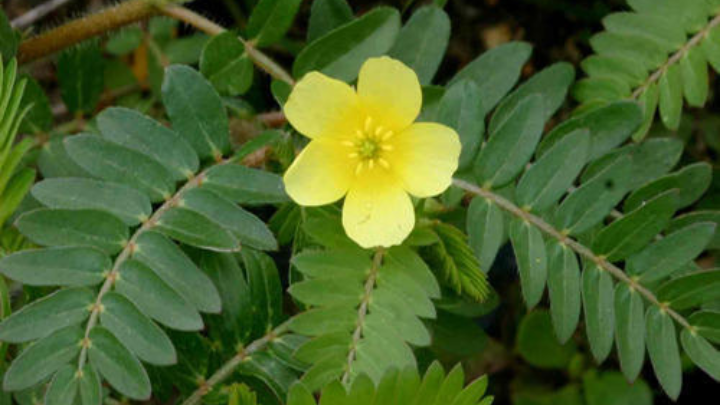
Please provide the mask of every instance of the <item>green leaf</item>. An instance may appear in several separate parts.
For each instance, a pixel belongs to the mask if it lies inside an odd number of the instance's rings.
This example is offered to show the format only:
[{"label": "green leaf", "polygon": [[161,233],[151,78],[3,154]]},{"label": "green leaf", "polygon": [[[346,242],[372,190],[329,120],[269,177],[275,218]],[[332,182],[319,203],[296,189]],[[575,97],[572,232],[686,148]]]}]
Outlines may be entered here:
[{"label": "green leaf", "polygon": [[473,81],[461,80],[449,88],[442,97],[437,114],[437,121],[455,129],[459,134],[462,147],[459,164],[459,169],[464,169],[471,165],[478,151],[483,139],[484,129],[484,111],[481,101],[481,94],[478,87]]},{"label": "green leaf", "polygon": [[345,81],[351,81],[357,78],[360,67],[368,58],[383,55],[392,47],[400,29],[400,16],[396,10],[388,7],[378,7],[359,18],[351,21],[308,45],[297,57],[293,66],[293,76],[300,78],[309,72],[316,70],[335,78]]},{"label": "green leaf", "polygon": [[720,352],[699,335],[695,334],[688,330],[683,330],[681,334],[681,343],[684,350],[690,359],[716,381],[720,381]]},{"label": "green leaf", "polygon": [[653,41],[639,36],[609,32],[602,32],[595,35],[590,38],[590,44],[595,52],[602,55],[619,56],[631,59],[648,70],[655,69],[659,67],[665,62],[667,53],[658,45]]},{"label": "green leaf", "polygon": [[548,120],[564,102],[567,92],[575,77],[574,68],[570,64],[562,62],[554,64],[534,75],[526,82],[502,101],[494,113],[489,126],[489,132],[493,133],[497,130],[497,126],[506,120],[508,116],[522,100],[534,94],[541,95],[544,106],[544,119]]},{"label": "green leaf", "polygon": [[564,137],[579,129],[589,129],[591,137],[591,146],[588,161],[596,159],[621,144],[630,137],[637,127],[642,123],[643,117],[642,110],[635,102],[625,101],[618,101],[571,118],[558,125],[544,137],[537,150],[537,155],[541,156]]},{"label": "green leaf", "polygon": [[416,252],[409,248],[405,247],[394,247],[387,252],[384,261],[385,265],[390,266],[398,272],[402,272],[407,276],[411,278],[420,285],[428,297],[433,298],[440,298],[440,287],[435,276],[428,266]]},{"label": "green leaf", "polygon": [[3,59],[8,60],[14,57],[17,51],[19,40],[8,19],[4,11],[0,9],[0,65]]},{"label": "green leaf", "polygon": [[456,227],[438,222],[434,228],[439,238],[438,243],[429,247],[431,254],[430,265],[442,273],[457,293],[470,297],[478,301],[484,301],[489,293],[489,286],[485,274],[480,267],[480,263],[469,246],[466,235]]},{"label": "green leaf", "polygon": [[541,232],[534,226],[520,219],[513,219],[510,225],[509,232],[510,238],[516,258],[522,289],[523,296],[528,308],[531,308],[538,304],[544,292],[547,278],[547,260],[546,249]]},{"label": "green leaf", "polygon": [[693,164],[689,165],[674,173],[659,178],[638,189],[629,196],[624,203],[623,209],[627,212],[635,209],[646,203],[650,199],[665,191],[673,189],[677,189],[678,193],[678,209],[684,208],[691,205],[703,195],[710,185],[712,176],[712,169],[707,163],[703,162]]},{"label": "green leaf", "polygon": [[630,59],[621,56],[599,55],[592,55],[581,61],[581,68],[587,75],[593,77],[614,76],[634,87],[642,84],[647,77],[647,71]]},{"label": "green leaf", "polygon": [[709,85],[707,61],[704,53],[700,47],[691,47],[680,60],[680,71],[684,96],[690,106],[697,107],[702,107],[705,103],[708,97]]},{"label": "green leaf", "polygon": [[79,396],[82,405],[97,405],[101,404],[103,392],[99,375],[92,366],[91,364],[86,364],[82,370],[82,374],[78,380]]},{"label": "green leaf", "polygon": [[667,18],[668,16],[641,14],[628,12],[612,13],[603,19],[603,24],[608,31],[613,32],[641,37],[651,41],[658,46],[667,52],[676,51],[686,43],[686,35],[684,31],[680,26],[672,24]]},{"label": "green leaf", "polygon": [[640,372],[644,361],[645,345],[645,336],[644,305],[639,293],[624,283],[619,283],[615,290],[615,303],[614,301],[616,332],[616,344],[621,368],[627,380],[631,382],[635,380]]},{"label": "green leaf", "polygon": [[3,224],[8,218],[12,216],[25,200],[25,198],[30,190],[35,180],[36,174],[35,170],[26,168],[23,168],[16,173],[10,180],[5,191],[0,196],[0,224]]},{"label": "green leaf", "polygon": [[291,26],[298,11],[301,0],[260,0],[253,10],[248,22],[247,31],[247,36],[253,40],[258,47],[265,47],[280,41]]},{"label": "green leaf", "polygon": [[233,32],[224,32],[211,38],[204,47],[200,60],[200,71],[213,85],[220,93],[235,96],[247,93],[253,81],[254,67],[253,63],[245,51],[245,47]]},{"label": "green leaf", "polygon": [[363,287],[362,281],[353,276],[336,276],[332,278],[323,278],[311,279],[295,283],[288,289],[288,293],[296,299],[307,305],[313,306],[340,305],[357,306],[362,299]]},{"label": "green leaf", "polygon": [[130,350],[142,360],[152,364],[161,365],[171,365],[177,363],[177,356],[171,341],[163,331],[149,319],[130,301],[122,295],[110,291],[102,299],[103,310],[100,315],[100,323],[113,334]]},{"label": "green leaf", "polygon": [[712,311],[709,310],[705,311],[699,311],[692,314],[688,319],[688,321],[702,337],[716,344],[720,344],[720,311]]},{"label": "green leaf", "polygon": [[548,276],[547,280],[550,300],[550,310],[556,335],[561,343],[565,343],[572,335],[577,327],[581,310],[581,288],[580,271],[576,255],[570,248],[563,244],[555,242],[548,244]]},{"label": "green leaf", "polygon": [[65,139],[65,147],[69,156],[85,170],[94,176],[106,180],[126,184],[141,191],[147,195],[152,202],[158,202],[168,198],[173,194],[175,187],[171,174],[157,161],[143,154],[103,139],[98,136],[87,134],[80,134]]},{"label": "green leaf", "polygon": [[73,160],[70,157],[67,152],[63,141],[65,138],[61,136],[54,136],[41,149],[38,159],[38,167],[44,178],[63,177],[90,177],[90,175]]},{"label": "green leaf", "polygon": [[21,111],[28,107],[30,108],[24,117],[19,132],[28,132],[36,134],[42,132],[49,132],[52,126],[54,119],[49,100],[43,89],[35,79],[29,76],[24,76],[22,80],[26,80],[26,84],[21,105]]},{"label": "green leaf", "polygon": [[134,150],[154,159],[165,167],[176,181],[182,181],[192,177],[199,167],[198,158],[191,146],[175,132],[153,119],[134,110],[118,107],[110,107],[97,116],[97,124],[104,138],[130,149]]},{"label": "green leaf", "polygon": [[46,246],[63,246],[82,245],[94,247],[108,254],[116,253],[122,249],[128,241],[129,233],[125,224],[119,219],[111,214],[96,210],[82,210],[48,209],[40,208],[21,215],[15,223],[21,233],[38,244]]},{"label": "green leaf", "polygon": [[720,234],[718,231],[718,226],[720,226],[720,211],[707,211],[701,210],[699,211],[695,211],[675,217],[670,223],[666,229],[666,232],[673,232],[691,225],[705,222],[714,223],[716,226],[716,230],[707,247],[707,249],[716,249],[720,248]]},{"label": "green leaf", "polygon": [[271,231],[267,227],[264,222],[252,214],[222,197],[208,190],[200,189],[193,189],[183,194],[179,204],[201,214],[230,231],[243,244],[259,250],[277,250],[277,242]]},{"label": "green leaf", "polygon": [[630,98],[631,94],[631,88],[624,82],[614,77],[589,78],[584,78],[575,83],[572,90],[573,97],[581,103],[587,105],[598,104],[602,104],[620,99]]},{"label": "green leaf", "polygon": [[76,369],[71,365],[66,365],[57,372],[52,379],[45,394],[44,404],[49,405],[64,405],[74,403],[78,388],[78,380],[76,377]]},{"label": "green leaf", "polygon": [[53,179],[46,179],[36,184],[32,189],[32,196],[47,207],[55,209],[93,209],[106,211],[122,220],[128,226],[135,226],[149,218],[152,208],[148,197],[135,189],[122,184],[81,178],[57,178]]},{"label": "green leaf", "polygon": [[169,328],[185,331],[195,331],[203,329],[203,320],[195,308],[149,268],[136,260],[124,261],[119,270],[120,276],[115,283],[115,291],[125,296],[137,306],[141,311]]},{"label": "green leaf", "polygon": [[627,179],[632,169],[631,159],[627,156],[619,156],[591,178],[583,182],[580,187],[572,192],[565,198],[556,212],[555,217],[556,226],[564,232],[573,235],[581,234],[601,222],[623,198],[627,191]]},{"label": "green leaf", "polygon": [[522,319],[518,328],[516,341],[518,353],[530,364],[536,367],[551,369],[563,369],[569,364],[576,350],[575,344],[571,341],[563,345],[559,344],[554,334],[551,320],[551,316],[548,312],[541,310],[537,310],[529,313]]},{"label": "green leaf", "polygon": [[602,363],[610,353],[614,339],[615,324],[614,303],[614,287],[612,277],[604,270],[596,265],[586,265],[582,274],[582,294],[586,331],[592,353],[597,363]]},{"label": "green leaf", "polygon": [[654,121],[658,105],[659,97],[659,88],[657,83],[651,83],[639,96],[637,100],[642,108],[644,116],[643,123],[633,135],[632,139],[637,142],[642,141],[647,135]]},{"label": "green leaf", "polygon": [[98,250],[86,247],[68,247],[66,248],[52,248],[21,251],[9,256],[0,259],[0,272],[10,278],[28,285],[39,286],[49,286],[60,285],[75,286],[94,285],[99,283],[104,279],[104,275],[111,267],[110,259],[104,254]]},{"label": "green leaf", "polygon": [[201,312],[216,313],[221,310],[221,302],[217,291],[212,282],[185,254],[177,245],[159,233],[153,232],[144,232],[137,239],[133,257],[149,267],[158,276]]},{"label": "green leaf", "polygon": [[658,281],[668,276],[701,254],[715,233],[716,227],[715,223],[701,222],[678,230],[670,234],[629,258],[626,264],[626,270],[629,274],[637,276],[645,283]]},{"label": "green leaf", "polygon": [[132,399],[139,400],[145,400],[149,398],[151,393],[150,381],[146,371],[136,357],[109,331],[103,327],[98,326],[92,329],[89,336],[91,343],[88,351],[90,362],[112,387],[122,394]]},{"label": "green leaf", "polygon": [[206,174],[206,178],[202,186],[236,203],[252,205],[283,203],[289,200],[285,193],[282,178],[276,174],[261,170],[233,164],[214,166]]},{"label": "green leaf", "polygon": [[658,298],[661,302],[669,304],[673,309],[682,310],[697,306],[720,299],[720,270],[708,270],[682,276],[673,279],[665,283],[658,289],[657,294]]},{"label": "green leaf", "polygon": [[353,19],[353,12],[346,0],[313,0],[310,12],[310,16],[308,25],[307,42],[310,43],[323,36],[329,32],[349,22]]},{"label": "green leaf", "polygon": [[720,27],[715,26],[706,35],[704,40],[700,43],[705,56],[708,62],[713,68],[716,72],[720,70]]},{"label": "green leaf", "polygon": [[498,124],[496,132],[491,133],[488,141],[477,157],[474,168],[474,172],[480,183],[485,187],[491,186],[496,188],[504,185],[513,180],[523,169],[525,165],[530,159],[539,140],[544,127],[543,112],[543,103],[540,96],[534,95],[520,102],[513,111],[502,124]]},{"label": "green leaf", "polygon": [[475,197],[471,202],[468,208],[467,216],[466,229],[468,236],[468,242],[479,261],[481,270],[488,272],[496,258],[497,254],[505,239],[504,221],[501,210],[493,203],[483,198]]},{"label": "green leaf", "polygon": [[451,85],[460,80],[467,79],[474,81],[478,86],[483,97],[482,102],[486,112],[491,111],[504,96],[509,92],[519,79],[522,68],[530,56],[532,48],[528,43],[520,42],[510,42],[487,51],[471,62],[455,75],[448,84]]},{"label": "green leaf", "polygon": [[447,14],[440,8],[433,6],[427,6],[420,8],[413,14],[400,31],[393,47],[389,52],[389,56],[399,60],[414,70],[417,74],[421,85],[426,85],[430,84],[444,56],[449,40],[451,28],[451,21]]},{"label": "green leaf", "polygon": [[90,314],[90,309],[95,300],[95,295],[91,290],[81,288],[63,289],[48,295],[23,307],[0,324],[0,340],[12,343],[20,343],[35,340],[46,336],[60,329],[83,322]]},{"label": "green leaf", "polygon": [[670,66],[661,77],[659,83],[659,106],[660,116],[665,126],[672,130],[678,129],[682,112],[683,102],[682,96],[683,86],[680,67],[676,64]]},{"label": "green leaf", "polygon": [[220,158],[229,148],[229,134],[228,119],[220,97],[212,86],[200,73],[189,67],[181,65],[173,65],[166,69],[162,89],[162,98],[175,131],[181,135],[195,150],[201,158]]},{"label": "green leaf", "polygon": [[224,252],[239,251],[241,246],[239,241],[226,229],[204,215],[193,210],[181,207],[176,207],[166,211],[156,223],[155,230],[183,243],[203,249]]},{"label": "green leaf", "polygon": [[62,98],[71,113],[91,113],[97,105],[104,87],[104,62],[101,51],[96,42],[90,42],[67,50],[60,54],[57,66],[57,74]]},{"label": "green leaf", "polygon": [[6,372],[3,381],[3,390],[8,391],[17,391],[32,387],[44,380],[77,356],[80,350],[80,344],[84,335],[82,330],[76,326],[72,326],[57,331],[33,344],[23,351],[13,362]]},{"label": "green leaf", "polygon": [[488,339],[484,331],[479,325],[467,321],[467,318],[443,311],[439,311],[437,319],[431,325],[433,339],[432,346],[433,350],[438,350],[443,353],[448,353],[455,356],[462,356],[466,357],[478,355],[484,351],[488,344]]},{"label": "green leaf", "polygon": [[656,15],[673,18],[672,22],[668,20],[667,24],[675,23],[685,28],[686,31],[691,32],[699,31],[707,22],[707,5],[705,1],[688,3],[684,2],[670,1],[636,0],[628,0],[628,4],[635,10],[643,14]]},{"label": "green leaf", "polygon": [[111,35],[105,45],[105,50],[109,53],[116,56],[123,56],[129,54],[138,48],[142,44],[144,32],[139,26],[131,26],[121,30],[115,34]]},{"label": "green leaf", "polygon": [[600,231],[593,242],[592,248],[595,253],[606,257],[611,262],[619,261],[640,250],[658,234],[667,224],[676,210],[677,190],[669,190],[648,201],[644,205],[629,213],[622,218],[615,221]]},{"label": "green leaf", "polygon": [[241,252],[242,262],[250,291],[250,300],[253,304],[254,315],[252,332],[253,336],[260,336],[266,334],[281,322],[284,318],[282,293],[283,289],[276,265],[270,257],[263,253],[246,249]]},{"label": "green leaf", "polygon": [[663,389],[671,399],[676,400],[680,393],[682,385],[682,372],[681,363],[674,323],[668,314],[664,311],[655,306],[648,308],[646,319],[646,338],[648,353],[656,375]]},{"label": "green leaf", "polygon": [[524,208],[536,212],[542,212],[557,202],[573,184],[586,162],[590,144],[590,136],[588,131],[579,130],[565,137],[557,143],[544,155],[531,166],[522,177],[519,182],[516,191],[517,202]]}]

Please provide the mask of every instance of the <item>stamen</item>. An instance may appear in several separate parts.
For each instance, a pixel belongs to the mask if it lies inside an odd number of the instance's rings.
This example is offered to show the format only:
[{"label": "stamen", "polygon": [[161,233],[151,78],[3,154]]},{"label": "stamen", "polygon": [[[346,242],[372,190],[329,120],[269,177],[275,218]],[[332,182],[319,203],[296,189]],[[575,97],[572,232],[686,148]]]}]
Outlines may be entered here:
[{"label": "stamen", "polygon": [[348,153],[348,157],[352,159],[356,158],[360,155],[358,153],[354,152],[349,154]]},{"label": "stamen", "polygon": [[355,173],[356,175],[360,175],[363,170],[363,164],[364,162],[360,161],[362,162],[359,162],[356,168]]},{"label": "stamen", "polygon": [[378,126],[375,131],[375,135],[377,136],[381,135],[384,131],[384,128],[382,126]]},{"label": "stamen", "polygon": [[394,134],[394,132],[390,130],[389,130],[383,135],[382,139],[383,141],[388,139],[392,137]]},{"label": "stamen", "polygon": [[355,145],[355,143],[351,141],[347,140],[346,141],[342,141],[341,143],[343,146],[354,147]]},{"label": "stamen", "polygon": [[363,138],[365,135],[365,134],[362,130],[358,129],[356,130],[356,134],[359,138]]},{"label": "stamen", "polygon": [[390,165],[388,161],[383,158],[378,158],[378,161],[381,166],[386,169],[389,169],[390,167]]},{"label": "stamen", "polygon": [[366,132],[370,132],[370,130],[372,127],[373,121],[371,116],[369,116],[366,118],[365,125],[365,130]]},{"label": "stamen", "polygon": [[374,168],[374,164],[375,160],[374,159],[370,159],[368,162],[369,169],[372,170]]},{"label": "stamen", "polygon": [[381,149],[386,151],[390,151],[394,150],[394,146],[386,144],[382,144],[381,147]]}]

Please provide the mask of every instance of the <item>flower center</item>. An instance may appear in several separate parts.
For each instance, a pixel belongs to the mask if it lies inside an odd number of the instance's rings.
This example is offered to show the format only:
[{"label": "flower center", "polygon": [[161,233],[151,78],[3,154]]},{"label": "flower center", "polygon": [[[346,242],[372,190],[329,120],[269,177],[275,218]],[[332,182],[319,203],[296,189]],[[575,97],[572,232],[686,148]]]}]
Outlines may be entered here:
[{"label": "flower center", "polygon": [[347,156],[351,159],[356,160],[356,176],[366,170],[372,170],[377,165],[389,170],[390,164],[386,158],[388,152],[393,151],[393,146],[386,142],[394,135],[393,131],[387,129],[382,126],[375,123],[372,117],[368,116],[366,119],[362,128],[357,129],[353,140],[345,141],[343,144],[353,149]]}]

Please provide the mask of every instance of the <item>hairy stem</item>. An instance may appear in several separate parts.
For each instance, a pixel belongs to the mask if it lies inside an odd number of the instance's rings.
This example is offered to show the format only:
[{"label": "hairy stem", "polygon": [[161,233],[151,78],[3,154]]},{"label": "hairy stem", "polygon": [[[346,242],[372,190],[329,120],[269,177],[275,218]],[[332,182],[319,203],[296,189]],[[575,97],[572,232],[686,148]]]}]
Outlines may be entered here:
[{"label": "hairy stem", "polygon": [[196,405],[201,403],[201,399],[215,386],[223,381],[231,375],[237,368],[241,364],[252,354],[263,349],[270,343],[288,331],[289,321],[286,321],[264,336],[254,341],[249,345],[244,347],[234,356],[219,369],[205,382],[182,403],[182,405]]},{"label": "hairy stem", "polygon": [[675,53],[642,84],[633,92],[631,98],[636,99],[642,95],[647,89],[651,85],[659,80],[671,66],[680,61],[691,49],[700,44],[700,43],[707,35],[711,30],[720,24],[720,15],[717,15],[701,30],[696,34],[682,47]]},{"label": "hairy stem", "polygon": [[385,252],[383,248],[378,248],[373,258],[372,266],[364,287],[364,293],[363,298],[358,309],[357,320],[357,324],[352,336],[352,340],[349,352],[347,358],[346,367],[342,377],[342,382],[346,384],[349,380],[352,364],[355,360],[357,352],[357,347],[362,337],[363,329],[368,310],[369,303],[371,299],[372,293],[376,283],[377,277],[383,258]]},{"label": "hairy stem", "polygon": [[[184,7],[172,4],[161,7],[161,12],[165,15],[184,22],[210,35],[217,35],[226,31],[223,27],[195,12]],[[252,43],[238,36],[239,41],[244,45],[246,53],[258,68],[264,71],[274,78],[285,82],[294,86],[294,80],[288,72],[273,60],[263,53],[254,47]]]},{"label": "hairy stem", "polygon": [[24,41],[20,45],[18,52],[18,59],[20,63],[27,63],[52,54],[86,40],[120,28],[133,23],[138,22],[159,14],[159,8],[169,1],[188,1],[186,0],[129,0],[93,14],[74,20]]},{"label": "hairy stem", "polygon": [[505,211],[531,224],[563,244],[569,247],[578,254],[591,261],[620,281],[627,284],[631,290],[637,291],[643,298],[652,304],[657,306],[668,314],[679,324],[685,328],[692,330],[693,328],[684,317],[672,309],[666,304],[659,301],[653,293],[634,279],[629,277],[625,272],[602,257],[597,255],[588,248],[559,231],[539,217],[527,212],[501,196],[460,179],[454,179],[452,184],[466,191],[486,199]]}]

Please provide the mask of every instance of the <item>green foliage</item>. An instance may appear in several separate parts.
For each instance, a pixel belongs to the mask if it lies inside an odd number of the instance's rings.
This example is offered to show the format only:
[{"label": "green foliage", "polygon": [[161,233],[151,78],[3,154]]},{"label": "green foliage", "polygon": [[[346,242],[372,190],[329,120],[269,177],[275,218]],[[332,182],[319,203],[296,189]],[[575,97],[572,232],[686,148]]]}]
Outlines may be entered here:
[{"label": "green foliage", "polygon": [[[585,59],[581,65],[588,77],[581,80],[575,85],[573,92],[575,98],[587,108],[594,108],[620,99],[632,99],[640,101],[644,108],[645,121],[651,122],[657,110],[664,125],[673,131],[679,128],[684,102],[693,107],[703,107],[708,97],[708,64],[717,70],[717,50],[720,46],[716,20],[717,12],[709,2],[699,1],[667,0],[656,6],[642,0],[628,2],[633,11],[623,11],[608,15],[602,21],[606,31],[596,34],[589,40],[595,54]],[[645,125],[635,133],[634,139],[643,139],[647,133],[650,125]]]},{"label": "green foliage", "polygon": [[[674,401],[682,394],[683,371],[694,366],[720,380],[720,269],[707,269],[720,245],[714,166],[693,139],[694,131],[714,132],[717,123],[701,120],[690,126],[684,106],[701,107],[712,98],[707,64],[720,72],[720,34],[717,1],[628,0],[631,10],[607,15],[603,31],[589,39],[594,53],[580,64],[586,77],[575,83],[575,68],[564,62],[538,67],[530,43],[510,42],[494,47],[458,68],[455,60],[444,63],[456,10],[442,2],[404,1],[402,11],[386,6],[369,8],[339,0],[315,0],[304,9],[300,0],[260,0],[226,4],[239,26],[213,36],[178,30],[178,22],[161,17],[63,51],[56,60],[59,92],[73,121],[53,126],[67,118],[46,96],[47,79],[18,78],[18,63],[0,64],[0,226],[0,286],[0,375],[4,376],[0,402],[97,405],[127,400],[240,405],[341,405],[345,404],[490,405],[485,377],[464,385],[482,370],[513,365],[510,390],[512,404],[651,404],[653,392],[643,378],[651,368],[661,389]],[[417,224],[403,245],[365,251],[345,235],[338,203],[324,207],[297,207],[286,194],[281,176],[303,145],[281,113],[294,82],[280,65],[291,66],[295,80],[314,70],[352,84],[367,57],[392,56],[414,69],[424,90],[420,121],[436,121],[456,129],[463,147],[452,188],[437,197],[413,200]],[[18,38],[0,11],[0,52],[6,61],[16,53]],[[549,379],[569,380],[568,385],[547,387],[532,369],[554,370]],[[296,16],[309,9],[307,32],[293,28]],[[581,105],[572,113],[567,98],[569,91]],[[447,375],[438,361],[458,364]],[[658,131],[654,116],[674,133]],[[43,177],[35,183],[35,166]]]},{"label": "green foliage", "polygon": [[[396,369],[388,371],[376,385],[366,377],[356,379],[350,387],[345,387],[337,381],[328,385],[322,390],[319,404],[343,405],[373,403],[378,405],[393,404],[442,404],[451,403],[461,405],[490,405],[493,400],[492,396],[483,398],[488,384],[486,377],[478,378],[464,387],[464,372],[459,365],[446,375],[440,363],[433,363],[422,378],[418,374],[417,370],[413,367],[403,368],[400,372]],[[305,386],[299,383],[293,386],[288,397],[288,405],[314,405],[318,403]]]},{"label": "green foliage", "polygon": [[[39,341],[27,348],[5,374],[5,390],[26,389],[54,374],[48,395],[54,402],[80,395],[86,404],[98,404],[101,398],[93,392],[94,379],[78,381],[81,372],[67,363],[91,366],[113,387],[130,398],[145,399],[151,395],[150,379],[141,361],[157,365],[171,365],[179,361],[172,341],[151,318],[168,327],[186,331],[202,329],[203,323],[197,311],[215,313],[222,307],[218,288],[173,240],[210,250],[237,250],[243,240],[259,248],[273,248],[277,245],[262,221],[224,197],[259,204],[277,200],[283,189],[278,176],[268,174],[254,175],[251,169],[243,170],[239,180],[224,184],[223,177],[214,175],[221,166],[231,169],[235,164],[228,160],[217,162],[212,168],[199,174],[199,156],[179,133],[193,134],[190,139],[200,152],[218,153],[227,143],[227,128],[222,107],[204,104],[191,124],[183,117],[170,129],[137,112],[118,108],[106,110],[97,118],[100,134],[75,135],[64,142],[69,157],[95,178],[54,178],[38,183],[32,194],[46,206],[21,215],[15,224],[24,235],[46,248],[17,253],[1,259],[0,270],[4,275],[30,285],[89,286],[103,285],[99,292],[84,288],[63,288],[24,307],[1,324],[3,340],[12,342]],[[167,94],[179,94],[175,87],[198,88],[210,100],[220,98],[195,71],[169,67],[164,88]],[[196,137],[192,128],[215,128],[205,133],[215,139]],[[185,106],[175,98],[173,108],[197,108],[196,104]],[[185,182],[176,194],[176,181]]]}]

